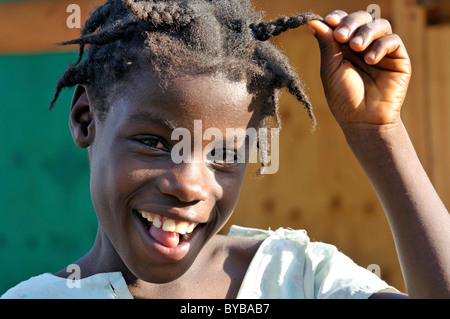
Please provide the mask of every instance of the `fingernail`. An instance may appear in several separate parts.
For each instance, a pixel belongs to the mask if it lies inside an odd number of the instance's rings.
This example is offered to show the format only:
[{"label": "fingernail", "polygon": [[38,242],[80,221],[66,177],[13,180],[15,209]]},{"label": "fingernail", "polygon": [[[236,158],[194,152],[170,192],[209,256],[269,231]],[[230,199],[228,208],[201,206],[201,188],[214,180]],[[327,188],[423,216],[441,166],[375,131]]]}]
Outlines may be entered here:
[{"label": "fingernail", "polygon": [[340,20],[340,16],[337,14],[332,13],[328,15],[327,15],[325,19],[325,20],[329,20],[329,19],[333,20],[337,20],[334,22],[338,23]]},{"label": "fingernail", "polygon": [[353,38],[352,38],[351,42],[356,44],[361,45],[363,44],[363,40],[362,37],[358,36]]},{"label": "fingernail", "polygon": [[341,28],[337,30],[337,33],[341,34],[344,38],[347,38],[349,34],[349,31],[348,30],[344,28]]},{"label": "fingernail", "polygon": [[365,56],[366,60],[374,60],[376,55],[375,52],[370,52]]}]

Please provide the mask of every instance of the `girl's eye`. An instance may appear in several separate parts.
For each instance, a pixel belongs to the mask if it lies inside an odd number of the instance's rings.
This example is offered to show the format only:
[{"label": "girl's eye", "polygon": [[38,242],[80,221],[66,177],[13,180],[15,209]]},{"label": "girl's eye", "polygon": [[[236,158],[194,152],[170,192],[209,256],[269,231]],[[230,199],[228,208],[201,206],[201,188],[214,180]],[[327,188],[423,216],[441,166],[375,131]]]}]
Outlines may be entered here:
[{"label": "girl's eye", "polygon": [[165,145],[164,141],[161,140],[161,138],[155,136],[147,135],[145,136],[139,136],[135,138],[137,141],[151,148],[164,150],[169,151],[168,147]]},{"label": "girl's eye", "polygon": [[212,162],[222,165],[227,165],[236,164],[238,159],[237,153],[235,150],[225,149],[214,149],[207,155],[207,159]]}]

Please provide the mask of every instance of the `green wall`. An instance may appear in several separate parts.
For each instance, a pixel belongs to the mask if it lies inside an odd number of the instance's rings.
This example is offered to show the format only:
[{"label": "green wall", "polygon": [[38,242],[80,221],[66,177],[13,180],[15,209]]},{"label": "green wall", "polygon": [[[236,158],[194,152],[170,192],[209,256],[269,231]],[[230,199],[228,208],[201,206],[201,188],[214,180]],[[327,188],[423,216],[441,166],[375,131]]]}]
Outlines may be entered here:
[{"label": "green wall", "polygon": [[68,125],[69,108],[73,89],[64,89],[52,112],[46,109],[53,96],[56,82],[69,63],[76,59],[76,53],[57,53],[52,54],[0,56],[0,166],[2,170],[0,174],[0,294],[21,281],[44,272],[56,272],[77,259],[90,249],[95,237],[97,223],[90,199],[89,188],[89,167],[86,150],[78,149],[72,141]]}]

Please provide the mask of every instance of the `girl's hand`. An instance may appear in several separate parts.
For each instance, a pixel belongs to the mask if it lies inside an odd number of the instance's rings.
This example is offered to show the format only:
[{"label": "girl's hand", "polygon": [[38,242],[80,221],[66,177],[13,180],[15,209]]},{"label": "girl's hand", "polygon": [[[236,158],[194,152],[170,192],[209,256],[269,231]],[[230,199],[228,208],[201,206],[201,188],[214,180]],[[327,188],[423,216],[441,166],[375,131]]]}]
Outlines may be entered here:
[{"label": "girl's hand", "polygon": [[349,145],[374,187],[389,221],[409,296],[415,298],[450,298],[450,256],[448,246],[450,239],[450,216],[430,181],[419,160],[405,128],[400,119],[400,110],[405,97],[411,74],[411,65],[405,48],[399,37],[392,33],[390,24],[384,18],[372,22],[371,16],[365,12],[358,12],[348,15],[342,11],[335,11],[325,19],[326,24],[315,20],[308,24],[318,39],[321,51],[321,74],[326,96],[331,110],[342,128]]},{"label": "girl's hand", "polygon": [[364,11],[348,14],[344,11],[336,10],[329,14],[325,20],[326,24],[316,20],[309,22],[308,26],[318,40],[321,52],[321,75],[326,97],[330,108],[334,116],[343,129],[353,129],[357,128],[366,129],[379,128],[385,125],[396,124],[400,122],[400,110],[406,94],[411,74],[411,64],[405,47],[399,36],[392,33],[391,25],[387,20],[383,19],[372,20],[372,16]]}]

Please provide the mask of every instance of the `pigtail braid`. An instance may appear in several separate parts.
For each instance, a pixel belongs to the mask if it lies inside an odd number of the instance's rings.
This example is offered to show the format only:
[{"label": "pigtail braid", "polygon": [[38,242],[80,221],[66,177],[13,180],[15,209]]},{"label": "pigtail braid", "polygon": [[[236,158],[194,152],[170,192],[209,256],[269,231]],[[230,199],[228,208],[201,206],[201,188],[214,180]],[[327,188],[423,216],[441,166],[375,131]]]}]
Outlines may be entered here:
[{"label": "pigtail braid", "polygon": [[257,24],[251,24],[250,27],[253,30],[255,38],[260,41],[266,41],[272,37],[277,36],[282,33],[290,29],[296,28],[306,24],[312,20],[324,20],[320,16],[313,13],[304,13],[299,15],[290,17],[283,16],[274,21],[268,22],[261,22]]},{"label": "pigtail braid", "polygon": [[54,97],[49,106],[50,111],[53,107],[55,102],[59,96],[61,90],[65,87],[72,87],[78,84],[87,82],[89,77],[87,76],[88,64],[91,61],[85,61],[80,64],[84,51],[85,44],[102,45],[109,44],[120,39],[125,36],[134,32],[135,32],[135,26],[137,22],[133,21],[129,21],[118,25],[112,31],[108,28],[93,34],[86,34],[87,32],[79,38],[72,40],[59,43],[60,45],[79,44],[79,52],[77,61],[69,67],[63,75],[58,81]]},{"label": "pigtail braid", "polygon": [[81,47],[87,44],[96,45],[104,45],[112,43],[134,32],[138,21],[130,21],[128,20],[117,25],[112,28],[107,28],[96,33],[84,35],[79,38],[59,43],[62,45],[79,44]]},{"label": "pigtail braid", "polygon": [[172,27],[176,26],[175,30],[178,30],[188,25],[192,20],[192,12],[179,3],[173,3],[162,1],[144,1],[126,0],[126,4],[131,12],[139,19],[149,23],[156,28]]},{"label": "pigtail braid", "polygon": [[72,87],[78,84],[83,83],[88,83],[87,64],[88,63],[84,62],[75,66],[70,66],[60,78],[57,83],[56,89],[54,97],[49,106],[49,110],[52,109],[62,89],[66,87]]},{"label": "pigtail braid", "polygon": [[317,121],[313,112],[312,104],[309,100],[309,98],[304,92],[302,83],[297,79],[292,79],[288,85],[287,86],[288,89],[291,94],[297,98],[297,100],[301,102],[304,106],[309,117],[311,121],[311,127],[313,131],[314,131],[317,125]]},{"label": "pigtail braid", "polygon": [[[95,10],[86,22],[81,32],[82,37],[94,32],[100,27],[104,25],[107,20],[112,8],[111,4],[106,3]],[[74,65],[77,65],[82,59],[84,53],[85,45],[84,43],[80,43],[79,48],[79,53],[78,58]],[[68,45],[64,42],[60,45]]]}]

